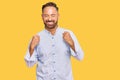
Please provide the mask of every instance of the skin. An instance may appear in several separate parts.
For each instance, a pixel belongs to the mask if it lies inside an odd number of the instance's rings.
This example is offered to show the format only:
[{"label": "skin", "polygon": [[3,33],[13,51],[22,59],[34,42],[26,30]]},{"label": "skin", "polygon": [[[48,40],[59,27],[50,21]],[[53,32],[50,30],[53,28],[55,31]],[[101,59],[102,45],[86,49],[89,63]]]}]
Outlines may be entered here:
[{"label": "skin", "polygon": [[46,29],[51,32],[51,33],[53,36],[55,32],[57,27],[58,27],[57,23],[58,23],[59,14],[57,10],[55,9],[57,8],[51,7],[48,7],[44,8],[42,15],[42,18]]},{"label": "skin", "polygon": [[[58,26],[57,22],[58,23],[59,14],[57,10],[55,10],[57,9],[51,6],[47,6],[49,7],[45,7],[42,13],[42,17],[45,27],[45,29],[49,31],[49,33],[50,31],[52,35],[54,35],[56,30]],[[36,35],[35,36],[34,35],[30,44],[29,50],[30,54],[30,57],[33,53],[34,49],[38,44],[40,40],[40,36]],[[68,43],[71,48],[75,51],[74,42],[71,36],[70,37],[70,33],[65,31],[63,34],[63,39],[64,39],[66,43]]]}]

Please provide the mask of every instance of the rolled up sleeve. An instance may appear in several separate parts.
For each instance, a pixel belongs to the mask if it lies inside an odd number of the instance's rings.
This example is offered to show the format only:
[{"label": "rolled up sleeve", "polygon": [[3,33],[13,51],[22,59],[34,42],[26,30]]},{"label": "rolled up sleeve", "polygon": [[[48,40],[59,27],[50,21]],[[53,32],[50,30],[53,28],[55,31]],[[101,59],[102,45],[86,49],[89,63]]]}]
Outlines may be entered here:
[{"label": "rolled up sleeve", "polygon": [[71,55],[77,59],[79,60],[83,60],[84,56],[84,53],[79,43],[78,42],[76,36],[72,33],[74,32],[70,32],[70,34],[74,42],[75,50],[75,52],[71,47],[70,49]]},{"label": "rolled up sleeve", "polygon": [[25,61],[28,67],[32,67],[37,61],[37,52],[35,47],[33,54],[30,56],[30,54],[29,49],[28,49],[26,54],[24,58]]}]

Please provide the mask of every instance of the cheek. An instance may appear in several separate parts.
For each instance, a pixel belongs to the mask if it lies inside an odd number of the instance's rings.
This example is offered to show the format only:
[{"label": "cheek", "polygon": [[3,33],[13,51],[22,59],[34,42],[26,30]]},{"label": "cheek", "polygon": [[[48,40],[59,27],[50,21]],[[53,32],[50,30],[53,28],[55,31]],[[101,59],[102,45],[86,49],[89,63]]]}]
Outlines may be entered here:
[{"label": "cheek", "polygon": [[46,22],[47,18],[43,18],[43,21]]},{"label": "cheek", "polygon": [[54,21],[57,21],[59,19],[57,18],[53,18]]}]

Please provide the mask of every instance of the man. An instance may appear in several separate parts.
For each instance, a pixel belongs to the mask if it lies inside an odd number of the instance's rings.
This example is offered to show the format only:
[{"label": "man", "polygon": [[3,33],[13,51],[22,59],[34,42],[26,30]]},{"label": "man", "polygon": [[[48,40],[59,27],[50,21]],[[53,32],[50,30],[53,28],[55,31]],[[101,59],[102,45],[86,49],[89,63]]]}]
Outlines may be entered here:
[{"label": "man", "polygon": [[25,56],[25,60],[28,66],[30,67],[37,63],[36,76],[37,74],[37,80],[73,80],[71,66],[70,57],[73,56],[79,60],[82,60],[83,58],[83,52],[79,45],[79,44],[75,36],[72,32],[72,31],[61,28],[58,25],[58,16],[59,18],[58,8],[56,4],[52,2],[48,2],[42,6],[42,17],[45,27],[46,28],[37,34],[38,35],[33,36],[33,37],[28,48],[27,54]]}]

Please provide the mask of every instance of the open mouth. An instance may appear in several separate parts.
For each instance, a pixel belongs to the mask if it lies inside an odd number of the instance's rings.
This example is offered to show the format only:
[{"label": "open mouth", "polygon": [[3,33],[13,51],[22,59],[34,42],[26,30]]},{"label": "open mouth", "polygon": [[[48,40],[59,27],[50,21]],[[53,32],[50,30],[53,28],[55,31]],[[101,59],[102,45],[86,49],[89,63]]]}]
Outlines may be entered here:
[{"label": "open mouth", "polygon": [[50,21],[52,22],[47,22],[47,24],[54,24],[54,22]]}]

